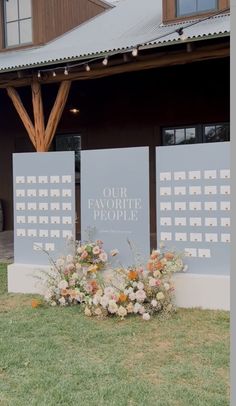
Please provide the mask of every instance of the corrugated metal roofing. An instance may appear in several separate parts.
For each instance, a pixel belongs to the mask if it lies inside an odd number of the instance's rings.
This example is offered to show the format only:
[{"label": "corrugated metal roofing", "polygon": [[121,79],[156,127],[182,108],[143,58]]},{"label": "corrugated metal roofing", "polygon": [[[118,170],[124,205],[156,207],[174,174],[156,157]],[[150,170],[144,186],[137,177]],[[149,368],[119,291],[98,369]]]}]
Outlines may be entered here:
[{"label": "corrugated metal roofing", "polygon": [[[121,2],[115,7],[101,14],[89,21],[83,24],[44,46],[16,51],[11,51],[0,53],[0,71],[23,69],[29,67],[39,66],[67,61],[93,57],[104,54],[114,53],[120,50],[128,50],[138,44],[147,45],[163,46],[171,43],[180,42],[179,34],[172,32],[179,27],[183,27],[190,24],[192,21],[164,26],[162,23],[162,0],[127,0]],[[223,14],[201,21],[185,29],[185,33],[189,40],[200,39],[216,36],[229,35],[230,27],[230,18],[229,14]]]}]

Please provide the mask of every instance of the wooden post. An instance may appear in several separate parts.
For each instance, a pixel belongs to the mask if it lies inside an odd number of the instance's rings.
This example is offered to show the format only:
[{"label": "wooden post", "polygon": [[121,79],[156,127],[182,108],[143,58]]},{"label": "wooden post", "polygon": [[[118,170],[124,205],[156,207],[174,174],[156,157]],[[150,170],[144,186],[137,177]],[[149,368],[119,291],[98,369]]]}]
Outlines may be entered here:
[{"label": "wooden post", "polygon": [[45,144],[47,148],[48,149],[49,149],[54,136],[65,105],[67,100],[71,84],[71,81],[63,81],[60,85],[56,99],[50,115],[49,118],[45,133]]},{"label": "wooden post", "polygon": [[39,152],[45,152],[47,151],[45,143],[45,133],[44,118],[43,105],[41,91],[41,86],[39,82],[35,81],[31,84],[32,94],[32,100],[34,116],[35,131],[36,145],[36,150]]},{"label": "wooden post", "polygon": [[34,119],[34,126],[25,108],[17,91],[12,87],[7,87],[6,90],[14,105],[29,135],[30,139],[34,146],[37,152],[47,152],[49,149],[53,139],[60,119],[67,100],[72,81],[65,81],[61,82],[55,102],[49,117],[46,129],[45,128],[43,105],[41,90],[41,86],[38,81],[34,80],[31,84]]},{"label": "wooden post", "polygon": [[13,104],[19,115],[27,131],[31,141],[35,148],[36,148],[36,143],[35,130],[31,120],[27,112],[24,107],[20,97],[18,93],[14,88],[10,87],[9,86],[6,90],[13,103]]}]

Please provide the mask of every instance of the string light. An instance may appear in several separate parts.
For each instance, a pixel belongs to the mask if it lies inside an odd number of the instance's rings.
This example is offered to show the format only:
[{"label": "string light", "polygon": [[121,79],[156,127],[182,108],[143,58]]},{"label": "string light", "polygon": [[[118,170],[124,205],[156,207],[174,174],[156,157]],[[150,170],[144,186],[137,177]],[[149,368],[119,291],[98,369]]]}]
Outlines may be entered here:
[{"label": "string light", "polygon": [[175,31],[179,34],[181,40],[183,41],[187,39],[187,36],[184,32],[183,27],[180,28]]},{"label": "string light", "polygon": [[102,62],[103,65],[106,66],[108,65],[108,56],[107,58],[106,56]]},{"label": "string light", "polygon": [[[172,34],[178,33],[180,41],[184,41],[189,37],[184,33],[184,29],[200,23],[211,18],[215,16],[221,15],[229,10],[229,8],[225,9],[220,11],[212,14],[200,20],[195,21],[176,30],[176,29],[169,32],[164,33],[157,37],[149,39],[149,41],[144,44],[143,43],[143,47],[153,42],[169,36]],[[86,64],[85,62],[81,62],[69,65],[69,68],[84,67],[87,72],[91,71],[90,63],[95,62],[101,61],[101,57],[97,56],[89,60]],[[137,57],[140,49],[141,45],[136,44],[128,51],[125,52],[131,52],[132,57]],[[128,62],[129,60],[128,55],[123,53],[123,51],[119,50],[111,54],[116,55],[123,54],[124,62]],[[51,68],[44,71],[43,72],[52,72],[52,77],[56,77],[55,69]],[[103,56],[102,64],[107,67],[108,63],[108,55],[104,58]],[[69,75],[68,66],[64,68],[64,75]],[[37,76],[41,79],[41,72],[38,70]],[[56,69],[63,69],[63,67],[59,68]]]},{"label": "string light", "polygon": [[132,49],[132,56],[135,57],[138,55],[138,47],[136,47]]}]

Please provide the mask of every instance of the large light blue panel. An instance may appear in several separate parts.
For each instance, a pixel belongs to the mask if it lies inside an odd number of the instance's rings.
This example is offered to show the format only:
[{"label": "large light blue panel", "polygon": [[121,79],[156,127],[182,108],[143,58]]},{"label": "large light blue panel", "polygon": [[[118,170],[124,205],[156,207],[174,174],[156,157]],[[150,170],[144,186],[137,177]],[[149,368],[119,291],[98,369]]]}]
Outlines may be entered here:
[{"label": "large light blue panel", "polygon": [[87,239],[87,228],[95,228],[94,238],[101,239],[104,243],[104,248],[109,251],[114,248],[118,249],[120,253],[119,258],[123,265],[132,265],[133,261],[132,254],[126,239],[128,239],[135,245],[139,253],[146,259],[149,255],[150,247],[149,192],[149,151],[147,147],[135,148],[95,150],[82,151],[81,156],[81,224],[82,238]]},{"label": "large light blue panel", "polygon": [[189,273],[229,275],[230,265],[230,146],[230,142],[217,143],[156,147],[157,221],[157,230],[158,242],[163,241],[167,247],[181,251],[186,251],[189,256],[186,260],[189,266]]},{"label": "large light blue panel", "polygon": [[45,250],[50,254],[51,258],[55,259],[60,255],[66,253],[68,249],[67,244],[68,239],[67,236],[75,236],[75,185],[74,152],[51,152],[47,153],[27,153],[13,154],[13,174],[14,196],[14,259],[15,263],[31,264],[37,264],[41,265],[48,264],[48,255],[41,250]]}]

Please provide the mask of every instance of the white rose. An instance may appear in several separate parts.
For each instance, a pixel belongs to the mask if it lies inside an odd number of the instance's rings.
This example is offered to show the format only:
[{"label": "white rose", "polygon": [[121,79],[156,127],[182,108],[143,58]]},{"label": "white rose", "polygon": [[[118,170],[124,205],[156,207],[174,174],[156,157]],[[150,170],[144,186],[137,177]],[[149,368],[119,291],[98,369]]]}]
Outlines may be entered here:
[{"label": "white rose", "polygon": [[103,308],[106,308],[109,302],[109,298],[108,297],[104,295],[104,296],[101,297],[100,302],[100,303]]},{"label": "white rose", "polygon": [[97,306],[99,304],[101,297],[96,295],[93,297],[93,304]]},{"label": "white rose", "polygon": [[129,313],[133,313],[134,309],[134,307],[132,303],[129,303],[127,306],[127,312]]},{"label": "white rose", "polygon": [[142,282],[138,282],[137,287],[139,290],[145,289],[144,288],[144,284]]},{"label": "white rose", "polygon": [[114,294],[114,288],[109,286],[105,288],[104,291],[104,295],[110,296]]},{"label": "white rose", "polygon": [[144,306],[141,305],[139,309],[139,314],[144,314],[145,313],[145,309]]},{"label": "white rose", "polygon": [[133,301],[136,299],[136,294],[133,292],[129,294],[129,298],[132,302]]},{"label": "white rose", "polygon": [[153,272],[153,276],[156,278],[158,278],[160,275],[160,271],[157,270]]},{"label": "white rose", "polygon": [[158,294],[157,292],[156,299],[159,300],[163,300],[165,297],[163,293],[164,292],[159,292]]},{"label": "white rose", "polygon": [[164,283],[164,288],[167,292],[170,288],[170,285],[168,283]]},{"label": "white rose", "polygon": [[65,280],[63,280],[59,282],[58,287],[60,289],[66,289],[68,286],[68,282]]},{"label": "white rose", "polygon": [[123,318],[127,315],[127,311],[123,306],[119,306],[117,313],[121,318]]},{"label": "white rose", "polygon": [[146,321],[150,320],[150,317],[149,313],[143,313],[142,317],[144,321],[145,319]]},{"label": "white rose", "polygon": [[108,306],[108,311],[112,314],[117,313],[118,309],[118,307],[115,301],[114,300],[110,300]]},{"label": "white rose", "polygon": [[133,289],[134,288],[130,287],[128,289],[128,294],[129,294],[133,293]]},{"label": "white rose", "polygon": [[133,313],[138,313],[140,308],[142,307],[139,303],[135,303],[133,311],[135,312]]},{"label": "white rose", "polygon": [[156,307],[158,303],[157,300],[154,299],[151,301],[151,305],[154,307]]},{"label": "white rose", "polygon": [[156,279],[152,277],[150,278],[149,279],[149,286],[152,287],[156,286]]},{"label": "white rose", "polygon": [[133,287],[137,287],[138,283],[137,285],[137,282],[134,281],[133,283]]},{"label": "white rose", "polygon": [[51,303],[51,307],[52,305],[53,307],[57,305],[55,301],[52,301]]},{"label": "white rose", "polygon": [[139,290],[135,293],[136,299],[137,301],[142,302],[145,300],[146,296],[146,294],[144,290]]},{"label": "white rose", "polygon": [[60,305],[65,305],[66,302],[64,297],[61,297],[59,300]]}]

